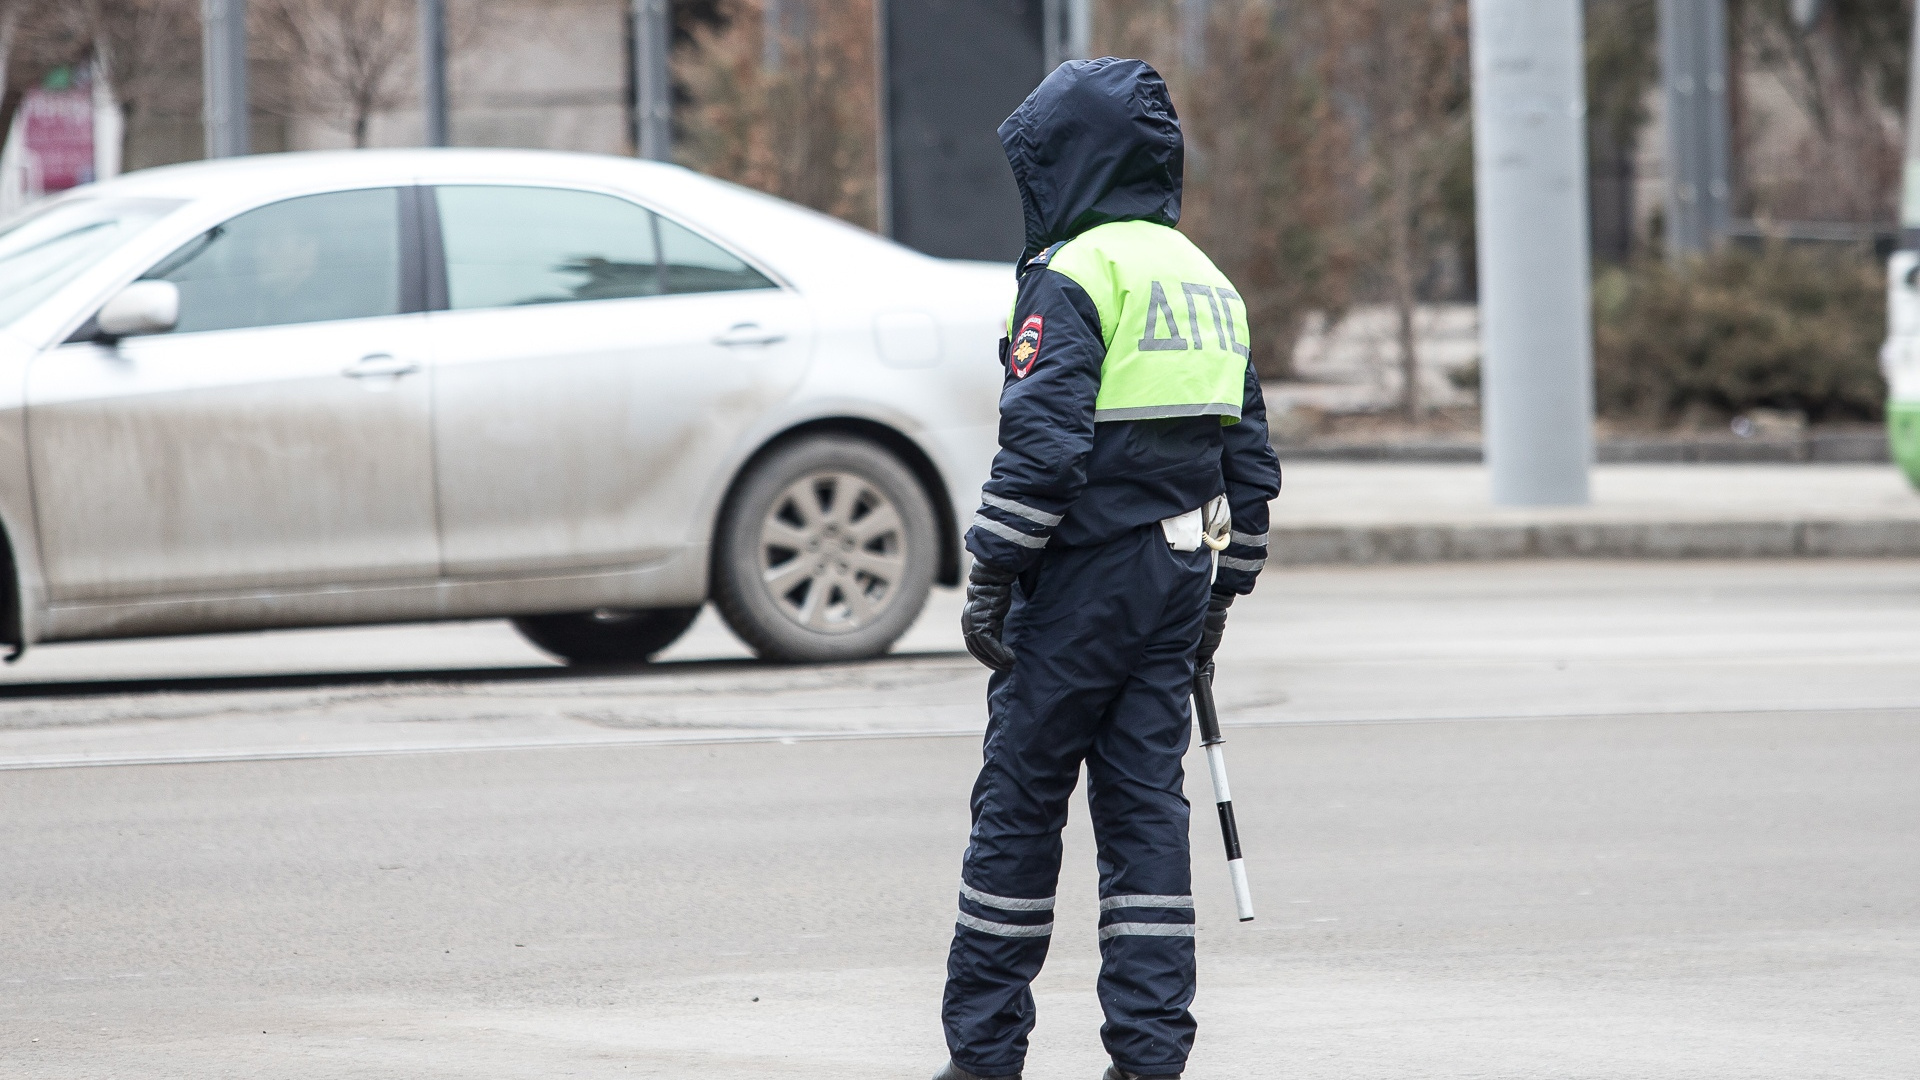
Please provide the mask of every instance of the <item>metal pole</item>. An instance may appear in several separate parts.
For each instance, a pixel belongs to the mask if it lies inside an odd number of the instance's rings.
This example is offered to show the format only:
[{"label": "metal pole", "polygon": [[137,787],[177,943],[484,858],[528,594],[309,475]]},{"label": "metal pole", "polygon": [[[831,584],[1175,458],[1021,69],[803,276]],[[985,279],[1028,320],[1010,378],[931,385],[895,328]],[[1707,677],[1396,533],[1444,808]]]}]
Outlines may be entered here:
[{"label": "metal pole", "polygon": [[421,65],[423,81],[422,90],[425,145],[442,148],[449,144],[448,119],[446,26],[444,0],[419,0]]},{"label": "metal pole", "polygon": [[1066,24],[1068,17],[1065,0],[1045,0],[1043,7],[1043,68],[1045,74],[1051,74],[1066,58]]},{"label": "metal pole", "polygon": [[1484,439],[1494,501],[1503,505],[1565,505],[1587,503],[1592,452],[1592,381],[1589,246],[1586,185],[1582,4],[1531,0],[1472,0],[1473,112],[1481,331]]},{"label": "metal pole", "polygon": [[1711,250],[1726,233],[1730,218],[1729,149],[1727,79],[1727,28],[1724,0],[1660,0],[1659,14],[1662,84],[1667,132],[1666,237],[1669,256],[1676,260]]},{"label": "metal pole", "polygon": [[1210,6],[1209,0],[1179,0],[1178,9],[1182,66],[1190,79],[1197,78],[1205,63]]},{"label": "metal pole", "polygon": [[763,0],[762,25],[763,43],[762,68],[769,73],[778,73],[782,66],[784,37],[786,33],[786,22],[781,0]]},{"label": "metal pole", "polygon": [[246,0],[203,0],[203,112],[206,156],[210,158],[240,156],[250,153],[250,141],[246,49]]},{"label": "metal pole", "polygon": [[632,0],[636,100],[634,116],[636,154],[641,158],[666,161],[672,158],[670,81],[668,68],[671,30],[668,0]]},{"label": "metal pole", "polygon": [[1091,50],[1091,0],[1046,0],[1044,8],[1044,67],[1048,74],[1067,60],[1089,58]]},{"label": "metal pole", "polygon": [[875,85],[872,90],[875,96],[877,124],[876,143],[876,159],[877,171],[875,193],[876,226],[880,235],[890,237],[894,235],[892,205],[892,156],[890,74],[889,0],[874,0]]},{"label": "metal pole", "polygon": [[1899,247],[1906,250],[1920,250],[1920,20],[1917,20],[1910,39],[1909,85],[1907,95],[1905,149],[1900,217],[1901,231]]}]

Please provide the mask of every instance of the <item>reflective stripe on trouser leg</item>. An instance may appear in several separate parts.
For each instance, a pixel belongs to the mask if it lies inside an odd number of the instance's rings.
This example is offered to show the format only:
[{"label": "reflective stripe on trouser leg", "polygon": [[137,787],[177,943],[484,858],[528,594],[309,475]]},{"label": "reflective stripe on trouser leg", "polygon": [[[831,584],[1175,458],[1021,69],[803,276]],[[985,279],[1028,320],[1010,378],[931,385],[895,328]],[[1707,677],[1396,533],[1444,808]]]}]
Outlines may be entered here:
[{"label": "reflective stripe on trouser leg", "polygon": [[1053,927],[1051,913],[1055,905],[1055,897],[1033,898],[1019,898],[1005,897],[975,889],[963,883],[960,888],[959,911],[956,918],[957,926],[988,935],[1009,938],[1044,938],[1051,935]]},{"label": "reflective stripe on trouser leg", "polygon": [[[1191,892],[1185,861],[1185,804],[1178,800],[1180,762],[1190,722],[1184,701],[1206,599],[1208,560],[1202,552],[1172,552],[1156,523],[1094,548],[1047,549],[1037,570],[1021,578],[1005,636],[1017,659],[1013,671],[991,676],[984,763],[973,793],[973,827],[962,873],[961,913],[1001,926],[1033,926],[1052,921],[1053,911],[994,908],[995,899],[1020,901],[1054,895],[1060,860],[1060,833],[1083,760],[1126,792],[1147,781],[1158,791],[1138,821],[1110,823],[1133,867],[1103,867],[1103,895],[1179,899]],[[1044,960],[1050,937],[1009,937],[962,922],[953,936],[942,1015],[950,1052],[960,1067],[980,1075],[1006,1075],[1022,1069],[1035,1012],[1029,984]],[[1108,1006],[1109,1045],[1178,1047],[1180,1060],[1191,1037],[1192,938],[1126,936],[1103,941],[1102,952],[1130,970],[1116,986],[1127,988],[1128,1000]],[[1101,914],[1104,922],[1192,922],[1190,909],[1113,909]],[[1110,797],[1094,809],[1095,820],[1129,806],[1126,798]],[[1139,680],[1142,668],[1167,685],[1145,694]],[[1124,1067],[1163,1062],[1131,1055],[1118,1059]]]}]

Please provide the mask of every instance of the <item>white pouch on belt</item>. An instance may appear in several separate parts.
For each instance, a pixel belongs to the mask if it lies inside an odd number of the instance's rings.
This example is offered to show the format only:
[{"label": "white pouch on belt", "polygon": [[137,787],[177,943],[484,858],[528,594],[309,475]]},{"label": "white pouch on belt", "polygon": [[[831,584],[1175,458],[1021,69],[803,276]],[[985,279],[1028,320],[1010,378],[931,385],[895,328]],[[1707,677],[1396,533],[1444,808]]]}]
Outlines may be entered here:
[{"label": "white pouch on belt", "polygon": [[1197,508],[1186,513],[1162,519],[1160,523],[1168,543],[1176,551],[1190,552],[1198,549],[1202,545],[1203,525],[1203,514],[1201,509]]},{"label": "white pouch on belt", "polygon": [[1230,516],[1226,498],[1221,494],[1206,505],[1188,512],[1161,520],[1160,524],[1169,545],[1176,551],[1195,551],[1204,543],[1216,551],[1225,547],[1230,526]]}]

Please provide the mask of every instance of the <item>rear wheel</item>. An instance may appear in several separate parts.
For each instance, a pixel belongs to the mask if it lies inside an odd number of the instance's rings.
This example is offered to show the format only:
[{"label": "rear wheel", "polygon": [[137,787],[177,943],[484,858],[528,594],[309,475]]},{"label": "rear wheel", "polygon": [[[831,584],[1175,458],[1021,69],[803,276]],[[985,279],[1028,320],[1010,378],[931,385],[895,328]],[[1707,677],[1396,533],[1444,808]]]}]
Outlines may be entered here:
[{"label": "rear wheel", "polygon": [[599,609],[588,612],[532,616],[513,619],[514,627],[536,646],[575,665],[626,665],[643,663],[681,637],[697,618],[700,607],[643,610]]},{"label": "rear wheel", "polygon": [[728,501],[716,540],[713,597],[716,608],[739,637],[762,658],[785,661],[859,660],[884,654],[920,614],[935,574],[938,542],[933,509],[917,479],[897,458],[872,443],[848,436],[814,436],[781,447],[753,467]]}]

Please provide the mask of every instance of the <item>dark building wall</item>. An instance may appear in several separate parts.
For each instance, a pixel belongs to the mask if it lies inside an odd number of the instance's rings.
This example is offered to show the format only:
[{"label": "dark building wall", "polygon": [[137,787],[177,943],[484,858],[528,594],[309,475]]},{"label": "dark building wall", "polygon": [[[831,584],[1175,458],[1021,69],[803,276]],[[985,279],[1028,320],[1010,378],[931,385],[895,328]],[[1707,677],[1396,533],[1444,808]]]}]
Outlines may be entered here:
[{"label": "dark building wall", "polygon": [[1017,259],[1024,239],[1018,195],[995,130],[1043,78],[1043,0],[889,0],[885,3],[887,124],[891,159],[887,166],[891,208],[891,234],[902,243],[936,256],[1004,261]]}]

